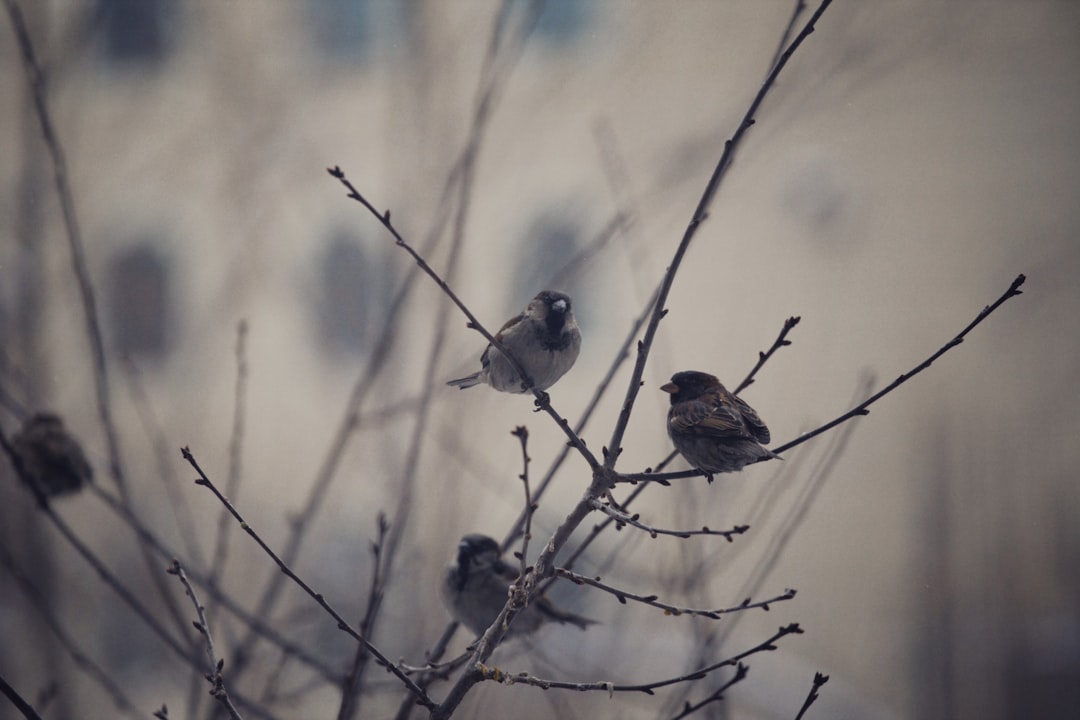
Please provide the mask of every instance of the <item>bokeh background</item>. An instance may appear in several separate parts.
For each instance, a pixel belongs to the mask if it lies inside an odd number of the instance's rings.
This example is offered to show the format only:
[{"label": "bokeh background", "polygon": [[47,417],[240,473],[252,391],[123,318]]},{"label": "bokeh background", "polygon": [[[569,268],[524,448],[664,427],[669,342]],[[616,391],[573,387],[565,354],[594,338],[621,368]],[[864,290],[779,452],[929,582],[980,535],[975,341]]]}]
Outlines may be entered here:
[{"label": "bokeh background", "polygon": [[[717,158],[763,80],[794,6],[792,2],[497,2],[24,0],[20,4],[44,72],[49,112],[63,150],[107,349],[112,404],[134,510],[191,568],[207,569],[219,536],[220,505],[193,478],[178,449],[188,445],[215,482],[235,474],[233,500],[272,547],[285,547],[299,517],[308,525],[293,568],[357,622],[367,601],[378,512],[395,517],[395,554],[374,639],[389,657],[419,664],[448,621],[434,588],[463,533],[504,534],[522,507],[520,447],[508,431],[526,424],[534,479],[541,477],[564,444],[560,431],[525,398],[441,385],[474,369],[484,342],[387,234],[325,171],[338,164],[493,330],[545,285],[570,291],[586,341],[578,365],[551,392],[556,409],[577,419],[664,272]],[[803,319],[745,395],[781,443],[833,417],[931,355],[1024,272],[1028,284],[958,347],[851,425],[738,475],[649,489],[636,508],[657,527],[752,526],[739,540],[651,538],[627,529],[602,535],[579,566],[621,587],[698,607],[722,607],[796,588],[796,599],[721,622],[671,617],[576,587],[555,587],[557,600],[604,623],[584,633],[562,626],[497,653],[498,666],[561,679],[637,682],[673,676],[756,645],[780,625],[797,621],[806,632],[749,661],[751,674],[701,717],[792,718],[818,670],[831,676],[810,718],[1063,718],[1080,712],[1080,201],[1080,4],[1073,2],[836,2],[796,54],[756,118],[677,278],[619,465],[640,471],[668,453],[661,385],[676,369],[704,369],[735,385],[793,314]],[[165,702],[172,718],[208,715],[205,683],[163,644],[48,524],[5,460],[0,467],[0,674],[53,718],[145,716]],[[29,410],[52,407],[83,442],[102,488],[112,490],[82,302],[21,53],[5,11],[0,34],[0,378],[3,431],[11,435]],[[731,677],[722,673],[691,688],[650,697],[568,694],[490,685],[475,689],[460,717],[670,717]],[[54,508],[156,616],[193,614],[174,578],[155,579],[135,534],[91,493],[56,500]],[[278,717],[333,717],[341,694],[331,681],[268,643],[258,643],[235,687]],[[264,619],[343,675],[355,646],[291,585]],[[222,589],[250,610],[278,571],[237,527],[227,524]],[[533,552],[588,484],[588,468],[571,455],[540,504]],[[624,365],[583,435],[595,450],[609,437],[630,373]],[[361,717],[394,717],[401,693],[388,674],[370,671]],[[205,598],[228,679],[245,624]],[[55,626],[116,682],[141,714],[123,709],[74,658]],[[246,321],[243,404],[236,404],[238,323]],[[454,169],[471,142],[475,155],[464,194]],[[476,108],[483,88],[494,87],[479,123]],[[340,462],[328,464],[337,437],[346,438]]]}]

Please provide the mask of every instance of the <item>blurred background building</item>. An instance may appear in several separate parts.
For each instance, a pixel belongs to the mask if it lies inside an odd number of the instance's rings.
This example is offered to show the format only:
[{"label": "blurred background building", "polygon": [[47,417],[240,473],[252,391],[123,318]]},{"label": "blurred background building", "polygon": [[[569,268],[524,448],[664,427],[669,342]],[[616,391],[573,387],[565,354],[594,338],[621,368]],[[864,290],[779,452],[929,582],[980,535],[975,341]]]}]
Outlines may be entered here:
[{"label": "blurred background building", "polygon": [[[236,475],[233,500],[273,547],[285,547],[299,515],[310,522],[293,567],[357,622],[367,601],[377,512],[394,516],[398,547],[374,641],[391,657],[419,665],[448,620],[433,588],[463,533],[504,534],[522,507],[520,447],[508,431],[527,424],[536,480],[564,445],[562,433],[525,398],[441,386],[474,367],[484,342],[326,168],[338,165],[492,330],[546,285],[571,292],[586,341],[577,367],[551,391],[557,410],[578,418],[664,272],[716,161],[765,76],[794,2],[467,2],[351,0],[21,0],[66,166],[105,341],[112,403],[133,508],[195,570],[212,566],[221,509],[177,452],[188,445],[215,482]],[[654,489],[637,509],[657,527],[752,526],[736,543],[606,534],[582,566],[621,587],[718,608],[798,588],[796,599],[728,621],[669,618],[575,588],[555,588],[559,599],[604,622],[587,633],[556,627],[529,648],[500,649],[499,665],[563,679],[639,682],[678,674],[759,643],[779,625],[798,621],[807,633],[749,661],[751,674],[701,717],[794,718],[817,670],[832,677],[810,718],[1060,718],[1080,714],[1080,202],[1080,5],[1073,2],[835,2],[788,66],[746,138],[676,281],[619,467],[640,471],[668,453],[661,385],[675,370],[704,369],[735,385],[793,314],[803,320],[746,394],[781,443],[841,413],[860,399],[931,355],[1024,272],[1029,283],[964,342],[857,422],[842,448],[839,431],[739,475]],[[207,714],[206,687],[104,584],[38,511],[5,460],[0,467],[0,674],[54,717],[109,717],[114,700],[50,627],[59,625],[145,715],[166,702],[172,718]],[[9,437],[30,410],[51,407],[82,440],[102,487],[113,491],[85,320],[49,158],[7,12],[0,40],[0,423]],[[139,540],[96,496],[59,499],[54,508],[158,617],[191,616],[180,587],[144,561]],[[559,695],[529,688],[479,687],[460,717],[669,717],[723,682],[722,674],[680,696]],[[283,718],[333,714],[340,691],[310,666],[262,642],[236,688]],[[265,620],[344,675],[355,645],[290,586]],[[221,587],[251,610],[278,571],[236,527],[227,525]],[[587,467],[570,456],[536,517],[537,548],[589,482]],[[630,374],[625,365],[583,435],[595,450],[608,440]],[[394,717],[401,693],[382,671],[372,673],[363,717]],[[246,625],[204,598],[213,613],[228,680]],[[238,324],[245,320],[243,432],[235,432]],[[356,421],[338,464],[328,463],[340,427]]]}]

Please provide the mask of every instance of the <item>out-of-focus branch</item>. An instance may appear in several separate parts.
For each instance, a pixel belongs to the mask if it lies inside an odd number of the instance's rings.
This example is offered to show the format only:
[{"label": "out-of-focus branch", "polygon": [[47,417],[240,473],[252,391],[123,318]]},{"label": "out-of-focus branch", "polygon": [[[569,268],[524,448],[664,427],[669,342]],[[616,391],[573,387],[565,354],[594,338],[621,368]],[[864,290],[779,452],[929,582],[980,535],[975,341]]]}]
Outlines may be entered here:
[{"label": "out-of-focus branch", "polygon": [[212,482],[201,468],[190,450],[186,447],[182,449],[183,458],[195,469],[199,476],[195,484],[207,487],[228,510],[242,528],[277,565],[281,571],[319,604],[338,624],[338,628],[359,642],[376,658],[376,662],[393,674],[414,694],[418,703],[430,709],[435,708],[435,704],[422,689],[385,657],[385,655],[357,630],[352,627],[325,599],[322,594],[316,592],[291,569],[265,542],[261,537],[243,518],[232,504]]},{"label": "out-of-focus branch", "polygon": [[[259,617],[249,612],[236,600],[222,589],[219,584],[212,584],[208,578],[194,569],[186,569],[188,577],[207,592],[213,600],[231,613],[251,631],[277,646],[286,654],[293,656],[316,671],[326,681],[336,683],[339,678],[339,671],[294,642],[290,641]],[[97,485],[90,485],[87,490],[96,496],[139,536],[141,541],[149,546],[167,562],[177,554],[155,535],[119,500]]]},{"label": "out-of-focus branch", "polygon": [[23,592],[30,604],[57,638],[78,668],[104,689],[112,699],[117,709],[134,718],[144,718],[144,711],[136,707],[120,686],[114,681],[110,673],[79,648],[75,640],[52,610],[49,601],[15,562],[5,546],[0,545],[0,562],[12,576]]},{"label": "out-of-focus branch", "polygon": [[[20,9],[15,0],[3,0],[18,44],[44,142],[49,153],[53,171],[53,177],[71,257],[72,271],[80,292],[93,369],[95,393],[99,417],[105,437],[110,475],[116,484],[125,503],[131,506],[132,500],[122,463],[118,433],[112,411],[104,340],[96,308],[96,301],[78,221],[63,148],[52,122],[46,99],[46,78],[36,58],[32,40]],[[179,628],[183,626],[179,609],[165,588],[160,575],[153,566],[149,555],[144,552],[143,556],[152,581],[163,601],[171,618]]]},{"label": "out-of-focus branch", "polygon": [[0,690],[23,716],[27,720],[43,720],[32,705],[22,698],[20,694],[0,675]]},{"label": "out-of-focus branch", "polygon": [[[235,349],[236,375],[233,409],[233,420],[229,444],[229,463],[225,488],[225,495],[235,500],[238,496],[241,478],[242,452],[246,411],[246,396],[248,373],[246,349],[247,345],[248,327],[246,320],[242,320],[237,324]],[[223,508],[218,517],[214,548],[208,578],[210,583],[217,584],[220,580],[227,560],[228,542],[230,525],[228,512]]]},{"label": "out-of-focus branch", "polygon": [[723,693],[739,682],[745,679],[748,675],[749,667],[741,662],[736,665],[736,671],[732,678],[719,687],[719,688],[700,701],[695,703],[687,701],[681,711],[669,720],[682,720],[708,705],[723,700]]}]

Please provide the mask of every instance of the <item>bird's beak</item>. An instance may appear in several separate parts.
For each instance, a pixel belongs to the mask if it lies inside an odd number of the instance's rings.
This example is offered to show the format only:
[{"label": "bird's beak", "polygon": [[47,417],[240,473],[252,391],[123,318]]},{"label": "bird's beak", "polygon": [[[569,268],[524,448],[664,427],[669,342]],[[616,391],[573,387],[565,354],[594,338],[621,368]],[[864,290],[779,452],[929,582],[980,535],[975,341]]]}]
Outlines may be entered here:
[{"label": "bird's beak", "polygon": [[670,382],[660,387],[660,390],[670,394],[674,394],[679,392],[679,388],[674,382]]},{"label": "bird's beak", "polygon": [[552,307],[556,312],[563,313],[566,311],[567,305],[565,300],[560,299],[552,303]]}]

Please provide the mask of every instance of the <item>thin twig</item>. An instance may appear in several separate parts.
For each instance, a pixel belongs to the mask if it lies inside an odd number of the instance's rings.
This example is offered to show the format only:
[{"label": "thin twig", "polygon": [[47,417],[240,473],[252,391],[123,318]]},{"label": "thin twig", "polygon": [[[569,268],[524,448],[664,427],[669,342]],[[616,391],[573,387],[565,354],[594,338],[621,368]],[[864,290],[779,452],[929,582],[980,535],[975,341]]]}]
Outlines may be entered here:
[{"label": "thin twig", "polygon": [[601,582],[599,577],[592,578],[561,568],[556,568],[555,573],[557,577],[565,578],[578,585],[588,585],[613,595],[622,605],[630,600],[663,610],[668,615],[677,616],[684,615],[697,616],[713,619],[719,619],[725,615],[751,609],[761,609],[767,612],[772,604],[793,599],[796,595],[796,589],[787,589],[781,594],[763,601],[753,601],[749,597],[738,605],[726,608],[710,609],[697,609],[681,607],[659,601],[658,595],[641,595],[629,592]]},{"label": "thin twig", "polygon": [[0,690],[23,716],[27,720],[43,720],[37,712],[31,704],[22,698],[20,694],[0,675]]},{"label": "thin twig", "polygon": [[1007,290],[995,301],[984,309],[958,334],[915,368],[901,375],[889,385],[848,412],[818,428],[772,450],[778,454],[797,446],[841,423],[856,417],[869,414],[869,406],[932,365],[934,361],[951,349],[963,342],[965,336],[1007,300],[1022,293],[1020,288],[1027,278],[1021,273],[1012,282]]},{"label": "thin twig", "polygon": [[224,659],[218,659],[206,615],[205,608],[199,600],[180,563],[174,559],[172,565],[165,571],[177,577],[183,586],[187,595],[192,602],[196,610],[197,620],[192,623],[196,630],[203,636],[209,663],[209,671],[203,676],[213,685],[210,693],[227,711],[233,720],[242,720],[241,716],[231,701],[225,685],[222,673],[224,665]]},{"label": "thin twig", "polygon": [[[440,665],[438,661],[445,653],[459,626],[455,620],[447,625],[439,639],[426,654],[428,664],[440,669],[444,665],[449,666],[445,674],[439,669],[426,673],[422,673],[417,679],[417,684],[425,689],[438,679],[444,679],[472,656],[471,650],[466,652],[456,659]],[[399,704],[398,710],[395,716],[395,720],[408,720],[416,704],[406,700]]]},{"label": "thin twig", "polygon": [[736,671],[732,678],[723,684],[716,690],[700,701],[692,704],[688,700],[684,705],[683,710],[669,720],[682,720],[708,705],[720,701],[724,699],[723,694],[734,685],[748,677],[749,667],[741,662],[736,665]]},{"label": "thin twig", "polygon": [[819,689],[830,680],[828,676],[816,671],[811,689],[804,703],[796,716],[795,720],[801,720],[808,709],[819,697]]},{"label": "thin twig", "polygon": [[799,17],[806,8],[806,4],[804,0],[796,0],[791,17],[782,34],[779,42],[772,58],[768,66],[770,71],[775,66],[787,46],[796,25]]},{"label": "thin twig", "polygon": [[726,666],[737,666],[742,659],[761,652],[777,650],[776,641],[788,635],[803,633],[798,624],[793,623],[779,629],[775,634],[760,644],[722,661],[708,665],[686,674],[653,682],[637,684],[619,684],[608,681],[580,682],[568,682],[543,679],[524,673],[508,673],[497,668],[481,665],[477,670],[481,680],[493,680],[506,685],[525,684],[545,689],[565,689],[581,691],[600,691],[612,694],[616,692],[639,692],[654,696],[655,690],[672,685],[702,679],[712,672]]},{"label": "thin twig", "polygon": [[393,674],[414,694],[418,703],[430,709],[435,709],[435,704],[420,687],[398,669],[368,640],[357,630],[352,627],[325,599],[322,594],[316,592],[305,582],[263,541],[261,537],[243,518],[232,504],[209,479],[188,448],[184,447],[181,452],[183,456],[199,475],[196,484],[207,487],[228,510],[245,531],[274,562],[284,574],[319,604],[338,624],[338,628],[365,646],[368,651],[376,658],[376,662]]},{"label": "thin twig", "polygon": [[520,565],[520,577],[524,577],[527,571],[527,560],[528,544],[532,538],[531,525],[536,506],[533,501],[530,490],[528,469],[530,460],[527,447],[528,431],[525,426],[518,426],[510,433],[518,438],[521,446],[523,470],[519,477],[522,481],[525,500],[524,513],[525,521],[522,536],[521,549],[519,553]]},{"label": "thin twig", "polygon": [[672,536],[684,539],[699,535],[722,536],[731,543],[735,536],[743,534],[750,529],[749,525],[738,525],[730,530],[713,530],[704,525],[700,530],[677,530],[656,528],[639,521],[640,514],[629,514],[621,508],[613,507],[610,503],[598,499],[593,501],[593,508],[607,515],[616,523],[616,530],[620,530],[624,526],[628,525],[647,532],[654,539],[660,535]]},{"label": "thin twig", "polygon": [[733,392],[737,396],[753,383],[757,373],[778,349],[782,347],[791,345],[790,341],[786,340],[786,336],[800,321],[802,317],[796,316],[792,316],[785,321],[781,330],[778,336],[772,345],[767,351],[759,352],[759,358],[757,362],[746,377],[736,387]]},{"label": "thin twig", "polygon": [[[377,518],[377,539],[371,543],[371,549],[373,564],[366,609],[359,627],[361,634],[368,638],[372,635],[385,592],[384,548],[390,526],[384,513],[379,512]],[[351,670],[346,676],[342,692],[342,699],[337,716],[339,720],[344,720],[358,716],[365,672],[370,655],[363,645],[358,645]]]}]

